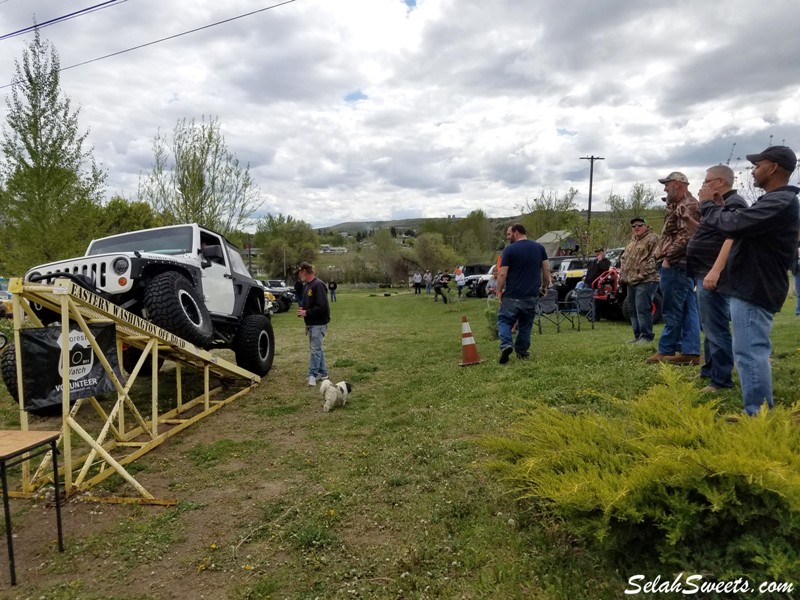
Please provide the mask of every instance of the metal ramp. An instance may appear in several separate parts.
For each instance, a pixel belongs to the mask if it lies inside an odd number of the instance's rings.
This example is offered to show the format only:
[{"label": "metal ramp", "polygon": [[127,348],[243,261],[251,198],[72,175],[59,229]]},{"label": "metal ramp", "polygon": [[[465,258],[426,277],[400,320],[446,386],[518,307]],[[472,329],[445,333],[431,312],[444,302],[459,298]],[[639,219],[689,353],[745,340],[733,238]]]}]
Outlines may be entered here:
[{"label": "metal ramp", "polygon": [[[62,427],[59,441],[63,457],[64,489],[68,495],[87,491],[116,473],[140,495],[128,498],[92,498],[97,500],[129,501],[145,503],[172,503],[167,500],[158,500],[139,483],[125,467],[179,432],[248,392],[261,381],[258,376],[186,341],[64,278],[57,279],[53,285],[29,283],[15,277],[10,281],[9,290],[12,294],[20,429],[28,431],[28,414],[23,407],[23,395],[20,333],[25,315],[34,325],[43,325],[31,308],[34,303],[61,314]],[[79,326],[116,389],[116,400],[103,406],[95,397],[81,398],[70,407],[68,335],[71,321]],[[125,382],[118,379],[89,328],[90,323],[109,323],[116,325],[116,353],[121,358],[123,346],[142,349],[142,355]],[[30,461],[23,462],[21,491],[11,494],[28,498],[41,483],[52,479],[51,459],[48,454],[31,475]],[[159,358],[175,362],[175,397],[162,408],[159,398]],[[152,366],[149,407],[135,402],[130,393],[149,358]],[[187,369],[192,373],[203,372],[203,393],[184,402],[184,375]],[[211,377],[222,380],[221,385],[211,389]]]}]

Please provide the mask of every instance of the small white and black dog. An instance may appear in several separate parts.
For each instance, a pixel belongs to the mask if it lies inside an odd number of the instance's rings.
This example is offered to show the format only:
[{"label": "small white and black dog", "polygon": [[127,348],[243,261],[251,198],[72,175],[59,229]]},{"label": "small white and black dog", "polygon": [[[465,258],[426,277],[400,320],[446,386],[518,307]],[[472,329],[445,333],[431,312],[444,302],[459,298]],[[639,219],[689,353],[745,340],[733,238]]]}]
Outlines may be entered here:
[{"label": "small white and black dog", "polygon": [[324,412],[328,412],[338,406],[344,406],[347,402],[348,395],[352,389],[352,385],[344,381],[334,384],[329,380],[325,379],[322,383],[320,389],[320,393],[324,401],[323,408]]}]

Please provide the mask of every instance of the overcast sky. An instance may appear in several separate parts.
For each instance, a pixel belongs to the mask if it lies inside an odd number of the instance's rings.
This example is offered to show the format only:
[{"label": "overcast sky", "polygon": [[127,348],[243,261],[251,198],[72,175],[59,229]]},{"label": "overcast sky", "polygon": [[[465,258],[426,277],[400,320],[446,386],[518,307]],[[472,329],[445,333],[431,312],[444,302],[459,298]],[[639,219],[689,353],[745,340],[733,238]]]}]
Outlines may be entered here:
[{"label": "overcast sky", "polygon": [[[292,215],[317,227],[352,221],[464,215],[479,207],[491,216],[511,215],[542,190],[578,188],[580,207],[587,207],[590,162],[579,158],[592,155],[606,158],[595,163],[592,209],[600,211],[609,192],[627,193],[633,183],[643,182],[662,192],[656,180],[674,169],[686,172],[695,193],[708,165],[727,162],[746,178],[744,155],[762,150],[771,142],[800,149],[800,42],[797,0],[731,0],[722,2],[623,0],[297,0],[250,16],[62,72],[61,89],[81,109],[80,126],[89,133],[97,160],[108,172],[108,193],[135,199],[138,179],[152,164],[152,140],[158,131],[170,133],[179,119],[218,116],[229,149],[249,166],[261,193],[260,213]],[[63,68],[274,5],[278,0],[118,0],[108,7],[43,29],[42,36],[55,44]],[[95,5],[104,0],[0,0],[0,35]],[[29,35],[0,40],[0,85],[9,83]],[[1,102],[0,119],[5,124],[6,106]]]}]

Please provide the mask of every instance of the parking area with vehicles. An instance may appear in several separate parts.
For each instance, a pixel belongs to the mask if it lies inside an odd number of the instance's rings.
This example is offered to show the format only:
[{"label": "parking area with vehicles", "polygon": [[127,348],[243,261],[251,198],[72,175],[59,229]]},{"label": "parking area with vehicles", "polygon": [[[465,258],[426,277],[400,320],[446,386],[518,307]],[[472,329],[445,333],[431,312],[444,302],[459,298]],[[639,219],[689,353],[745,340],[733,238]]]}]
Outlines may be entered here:
[{"label": "parking area with vehicles", "polygon": [[259,281],[266,291],[270,293],[274,297],[273,304],[273,312],[277,313],[288,312],[295,300],[295,295],[294,288],[286,285],[285,281],[278,279],[264,279]]}]

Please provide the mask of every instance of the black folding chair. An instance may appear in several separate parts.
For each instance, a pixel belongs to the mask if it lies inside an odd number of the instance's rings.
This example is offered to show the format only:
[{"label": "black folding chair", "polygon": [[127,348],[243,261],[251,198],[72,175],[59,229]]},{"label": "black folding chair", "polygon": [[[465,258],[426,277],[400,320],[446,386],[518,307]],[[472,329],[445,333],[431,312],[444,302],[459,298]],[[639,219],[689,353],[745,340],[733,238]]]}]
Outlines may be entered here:
[{"label": "black folding chair", "polygon": [[594,296],[595,290],[588,288],[574,289],[568,296],[566,301],[559,303],[559,311],[563,320],[569,320],[574,329],[576,322],[578,331],[581,331],[581,321],[585,320],[591,323],[592,330],[594,329],[595,315],[595,305]]},{"label": "black folding chair", "polygon": [[537,306],[534,320],[534,324],[537,325],[540,336],[543,332],[542,321],[545,320],[557,326],[557,332],[560,332],[560,323],[562,319],[559,309],[558,302],[558,292],[553,288],[549,288],[544,296],[540,297]]}]

